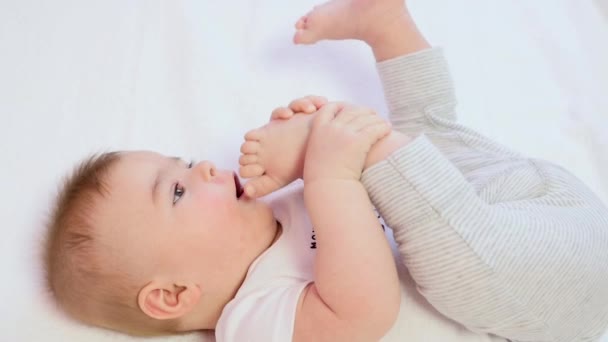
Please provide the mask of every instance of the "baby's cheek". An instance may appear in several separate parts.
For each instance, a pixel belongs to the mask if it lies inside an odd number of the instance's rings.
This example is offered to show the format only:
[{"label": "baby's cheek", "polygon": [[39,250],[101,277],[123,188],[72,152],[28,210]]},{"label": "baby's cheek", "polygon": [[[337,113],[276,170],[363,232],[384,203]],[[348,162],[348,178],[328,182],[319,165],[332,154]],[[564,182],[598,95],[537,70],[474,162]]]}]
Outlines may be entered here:
[{"label": "baby's cheek", "polygon": [[206,212],[213,216],[220,215],[224,215],[228,214],[230,206],[230,199],[223,193],[215,192],[211,191],[207,191],[200,194],[197,202],[203,207]]}]

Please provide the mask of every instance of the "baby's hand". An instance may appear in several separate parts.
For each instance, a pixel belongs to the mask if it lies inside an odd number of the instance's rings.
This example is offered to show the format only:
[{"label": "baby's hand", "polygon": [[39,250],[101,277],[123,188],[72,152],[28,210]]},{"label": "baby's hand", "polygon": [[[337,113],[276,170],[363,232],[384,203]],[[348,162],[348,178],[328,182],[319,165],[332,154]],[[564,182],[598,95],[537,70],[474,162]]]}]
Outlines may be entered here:
[{"label": "baby's hand", "polygon": [[311,95],[304,97],[293,100],[287,107],[281,107],[277,108],[272,112],[271,116],[270,121],[277,120],[284,120],[292,118],[294,114],[313,114],[327,103],[328,101],[325,97],[319,96]]},{"label": "baby's hand", "polygon": [[361,175],[368,152],[375,143],[390,133],[391,129],[389,124],[371,109],[337,103],[331,103],[322,107],[317,113],[313,121],[305,157],[303,177],[305,182],[311,182],[320,179],[359,180]]}]

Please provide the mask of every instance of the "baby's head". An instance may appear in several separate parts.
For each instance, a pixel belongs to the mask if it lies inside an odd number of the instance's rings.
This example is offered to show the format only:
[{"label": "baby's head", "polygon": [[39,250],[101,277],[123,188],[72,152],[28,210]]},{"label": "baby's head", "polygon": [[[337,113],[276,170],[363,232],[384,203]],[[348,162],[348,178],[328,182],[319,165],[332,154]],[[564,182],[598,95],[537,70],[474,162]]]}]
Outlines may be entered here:
[{"label": "baby's head", "polygon": [[233,298],[254,259],[270,246],[277,231],[277,224],[267,204],[240,196],[240,184],[232,171],[219,171],[209,161],[192,164],[151,152],[113,152],[90,158],[77,167],[60,192],[50,221],[45,254],[46,269],[49,289],[59,306],[72,317],[85,323],[131,334],[148,336],[203,329],[213,329],[225,304]]}]

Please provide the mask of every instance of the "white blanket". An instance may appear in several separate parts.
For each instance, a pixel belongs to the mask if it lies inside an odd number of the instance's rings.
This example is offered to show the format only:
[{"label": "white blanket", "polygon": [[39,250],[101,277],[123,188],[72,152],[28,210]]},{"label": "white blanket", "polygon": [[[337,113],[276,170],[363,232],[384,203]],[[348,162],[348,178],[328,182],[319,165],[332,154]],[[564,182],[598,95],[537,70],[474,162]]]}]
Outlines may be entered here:
[{"label": "white blanket", "polygon": [[[247,129],[264,124],[272,109],[302,95],[313,94],[370,105],[385,113],[386,109],[370,52],[357,42],[322,43],[312,47],[296,47],[291,44],[293,22],[316,3],[312,0],[162,1],[158,0],[52,1],[0,1],[0,149],[3,198],[0,212],[2,235],[0,246],[1,339],[6,341],[133,340],[69,323],[50,307],[44,294],[38,251],[48,207],[60,177],[87,153],[118,149],[148,149],[189,158],[214,160],[220,167],[236,168],[242,135]],[[455,77],[462,121],[517,150],[565,165],[604,198],[608,201],[608,96],[604,95],[608,86],[608,22],[591,0],[488,1],[408,0],[420,25],[434,43],[445,47]],[[194,341],[199,335],[173,336],[172,341]]]}]

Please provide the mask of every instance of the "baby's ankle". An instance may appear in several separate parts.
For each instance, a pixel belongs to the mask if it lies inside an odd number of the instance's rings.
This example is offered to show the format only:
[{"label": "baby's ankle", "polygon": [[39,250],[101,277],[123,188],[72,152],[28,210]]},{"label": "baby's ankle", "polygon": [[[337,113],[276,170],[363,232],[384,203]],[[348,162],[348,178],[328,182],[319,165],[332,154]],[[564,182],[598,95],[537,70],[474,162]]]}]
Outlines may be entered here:
[{"label": "baby's ankle", "polygon": [[369,28],[367,32],[361,34],[361,40],[373,48],[388,44],[396,37],[402,36],[409,31],[416,29],[412,19],[406,9],[401,14],[397,15],[391,16],[386,20],[381,21],[379,24]]},{"label": "baby's ankle", "polygon": [[371,47],[377,62],[380,62],[400,56],[403,56],[430,48],[431,46],[425,38],[420,32],[411,17],[402,17],[387,25],[384,31],[377,33],[366,43]]}]

